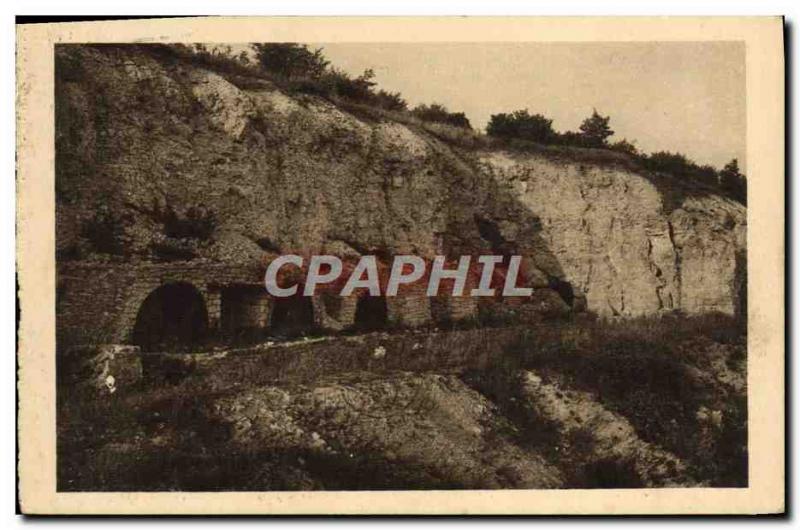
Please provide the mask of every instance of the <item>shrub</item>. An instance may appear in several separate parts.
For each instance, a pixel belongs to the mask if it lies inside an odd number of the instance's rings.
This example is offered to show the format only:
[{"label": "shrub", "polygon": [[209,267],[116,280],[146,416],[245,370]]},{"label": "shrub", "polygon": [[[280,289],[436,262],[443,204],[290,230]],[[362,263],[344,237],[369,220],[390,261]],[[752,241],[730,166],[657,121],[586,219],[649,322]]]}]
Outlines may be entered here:
[{"label": "shrub", "polygon": [[359,102],[367,102],[372,100],[375,96],[372,90],[376,83],[373,81],[374,77],[374,71],[370,69],[365,70],[361,75],[356,78],[351,78],[346,72],[336,69],[332,69],[325,74],[323,79],[323,83],[330,87],[330,92],[339,96]]},{"label": "shrub", "polygon": [[89,242],[94,251],[101,253],[115,255],[127,255],[129,240],[126,233],[126,226],[131,222],[130,215],[116,213],[105,205],[101,205],[96,210],[93,216],[84,222],[81,233]]},{"label": "shrub", "polygon": [[350,77],[346,72],[336,69],[330,69],[317,78],[308,78],[292,79],[290,85],[291,89],[302,93],[311,94],[326,98],[335,97],[342,98],[351,102],[364,104],[385,110],[402,112],[407,110],[407,104],[400,94],[380,90],[375,93],[374,71],[370,69],[365,70],[361,75],[355,78]]},{"label": "shrub", "polygon": [[697,182],[714,187],[718,187],[719,179],[717,172],[712,166],[706,165],[701,166],[690,160],[684,155],[680,153],[673,153],[661,151],[653,153],[648,156],[643,156],[642,160],[644,164],[648,169],[669,173],[689,181]]},{"label": "shrub", "polygon": [[689,175],[696,180],[705,184],[712,186],[717,187],[719,183],[719,177],[716,169],[708,164],[699,166],[695,164],[692,164],[689,169]]},{"label": "shrub", "polygon": [[322,54],[322,49],[310,50],[305,44],[289,43],[256,43],[251,45],[258,63],[264,70],[287,78],[302,78],[317,79],[327,72],[329,63]]},{"label": "shrub", "polygon": [[426,121],[446,124],[467,129],[471,129],[471,125],[467,117],[463,112],[455,113],[451,112],[442,104],[434,103],[430,105],[421,104],[412,110],[412,114],[422,120]]},{"label": "shrub", "polygon": [[388,92],[382,89],[375,94],[374,100],[377,106],[386,110],[393,111],[403,111],[407,110],[407,103],[401,96],[400,92]]},{"label": "shrub", "polygon": [[568,131],[563,133],[557,133],[555,139],[555,143],[578,147],[592,147],[592,146],[583,134],[572,131]]},{"label": "shrub", "polygon": [[300,79],[294,80],[287,87],[290,91],[305,94],[315,95],[320,97],[327,98],[331,95],[332,87],[328,84],[323,83],[319,80],[307,79]]},{"label": "shrub", "polygon": [[639,154],[639,152],[635,145],[634,146],[635,142],[630,142],[624,138],[620,140],[609,145],[609,149],[616,151],[626,153],[635,156]]},{"label": "shrub", "polygon": [[686,172],[690,166],[691,162],[686,156],[680,153],[674,153],[662,151],[652,153],[644,158],[645,166],[653,170],[667,172],[678,175]]},{"label": "shrub", "polygon": [[487,128],[487,135],[505,139],[519,139],[542,143],[551,143],[558,137],[552,127],[552,121],[539,114],[530,115],[528,109],[514,111],[510,114],[503,113],[492,115]]},{"label": "shrub", "polygon": [[184,44],[151,44],[142,45],[144,49],[162,56],[177,57],[196,65],[212,69],[218,72],[240,76],[255,76],[259,75],[259,70],[253,66],[245,53],[234,56],[230,46],[214,46],[210,48],[203,44],[195,44],[191,46]]}]

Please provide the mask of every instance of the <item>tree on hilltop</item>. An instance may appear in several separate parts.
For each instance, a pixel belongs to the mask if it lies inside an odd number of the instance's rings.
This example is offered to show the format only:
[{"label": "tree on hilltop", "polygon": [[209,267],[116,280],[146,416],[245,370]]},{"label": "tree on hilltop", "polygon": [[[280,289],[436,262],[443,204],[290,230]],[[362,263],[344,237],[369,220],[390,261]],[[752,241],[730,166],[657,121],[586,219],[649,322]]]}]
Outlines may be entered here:
[{"label": "tree on hilltop", "polygon": [[307,45],[295,43],[255,43],[251,45],[255,55],[256,61],[265,70],[289,78],[307,78],[316,79],[322,76],[328,68],[330,62],[323,56],[321,48],[310,50]]},{"label": "tree on hilltop", "polygon": [[610,116],[601,116],[594,108],[592,115],[583,121],[579,128],[587,146],[596,147],[602,147],[606,146],[607,138],[613,135],[614,131],[609,128]]},{"label": "tree on hilltop", "polygon": [[739,171],[738,160],[734,157],[719,173],[719,184],[721,188],[731,196],[740,202],[746,205],[747,187],[746,176]]}]

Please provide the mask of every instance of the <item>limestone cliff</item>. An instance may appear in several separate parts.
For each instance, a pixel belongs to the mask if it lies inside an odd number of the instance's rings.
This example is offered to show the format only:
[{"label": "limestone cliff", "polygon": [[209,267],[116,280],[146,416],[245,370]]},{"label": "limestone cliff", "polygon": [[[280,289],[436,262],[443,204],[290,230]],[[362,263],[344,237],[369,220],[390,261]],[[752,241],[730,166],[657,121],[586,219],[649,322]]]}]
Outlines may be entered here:
[{"label": "limestone cliff", "polygon": [[516,252],[526,257],[534,287],[568,287],[565,299],[604,316],[633,316],[673,310],[736,313],[744,299],[746,212],[742,205],[710,193],[692,193],[637,169],[623,156],[580,150],[469,148],[446,141],[415,124],[358,115],[317,96],[288,94],[264,79],[245,79],[204,69],[145,47],[59,46],[56,51],[57,245],[61,259],[106,260],[87,244],[84,226],[103,207],[124,221],[124,260],[159,260],[157,249],[180,242],[164,230],[162,213],[166,208],[184,215],[191,207],[212,212],[216,220],[209,238],[194,240],[183,259],[201,259],[245,265],[258,263],[266,252],[323,252],[341,255],[414,253],[419,255]]}]

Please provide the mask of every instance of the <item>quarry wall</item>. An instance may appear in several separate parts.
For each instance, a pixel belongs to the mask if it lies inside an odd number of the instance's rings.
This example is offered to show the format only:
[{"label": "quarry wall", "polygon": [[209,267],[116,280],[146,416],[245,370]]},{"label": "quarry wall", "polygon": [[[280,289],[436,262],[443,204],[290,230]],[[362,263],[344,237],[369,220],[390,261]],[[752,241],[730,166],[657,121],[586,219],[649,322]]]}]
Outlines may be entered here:
[{"label": "quarry wall", "polygon": [[[203,296],[211,328],[226,325],[226,318],[262,326],[269,322],[271,302],[252,289],[262,281],[253,271],[267,252],[332,254],[340,256],[415,254],[429,259],[435,255],[518,254],[524,257],[526,284],[536,289],[521,311],[548,310],[565,305],[607,317],[631,317],[677,311],[694,314],[709,312],[742,313],[746,299],[746,210],[742,205],[711,193],[685,193],[607,154],[601,161],[591,149],[520,151],[459,146],[410,123],[360,116],[313,95],[285,93],[265,80],[242,81],[190,64],[127,46],[59,46],[56,51],[56,151],[58,286],[58,327],[61,340],[125,342],[147,297],[165,283],[189,282]],[[184,215],[194,207],[213,213],[216,223],[207,238],[191,240],[191,257],[158,264],[157,245],[172,238],[158,213],[168,208]],[[421,293],[385,300],[388,320],[411,327],[447,316],[465,318],[479,310],[474,299],[429,300]],[[87,242],[85,228],[101,207],[117,218],[122,228],[126,263],[111,263]],[[356,317],[357,300],[312,300],[315,322],[326,329],[342,329]],[[224,316],[226,288],[229,295],[230,318]]]}]

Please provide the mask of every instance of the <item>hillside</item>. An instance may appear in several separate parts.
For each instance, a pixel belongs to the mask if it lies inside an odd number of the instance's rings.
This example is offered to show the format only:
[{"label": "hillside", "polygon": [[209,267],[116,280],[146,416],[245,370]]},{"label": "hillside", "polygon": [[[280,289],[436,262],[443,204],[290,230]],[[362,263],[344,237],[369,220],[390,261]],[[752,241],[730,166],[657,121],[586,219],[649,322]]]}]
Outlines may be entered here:
[{"label": "hillside", "polygon": [[59,388],[58,435],[59,489],[66,491],[103,491],[338,490],[741,486],[747,484],[746,339],[731,318],[696,318],[684,320],[659,319],[590,324],[553,323],[520,329],[482,329],[439,333],[375,334],[274,346],[257,353],[220,352],[173,356],[184,369],[156,369],[145,356],[145,379],[132,385],[131,374],[111,368],[119,388],[109,395],[101,379],[102,391],[66,380]]},{"label": "hillside", "polygon": [[[746,263],[746,210],[740,204],[679,176],[650,173],[625,154],[604,150],[491,141],[473,131],[426,123],[404,114],[293,90],[272,79],[200,64],[163,46],[56,46],[57,338],[58,489],[64,491],[464,489],[740,486],[747,484]],[[476,302],[470,297],[447,303],[418,293],[394,297],[269,297],[258,274],[269,260],[280,254],[375,255],[384,262],[399,254],[460,256],[482,254],[522,255],[531,297]]]}]

